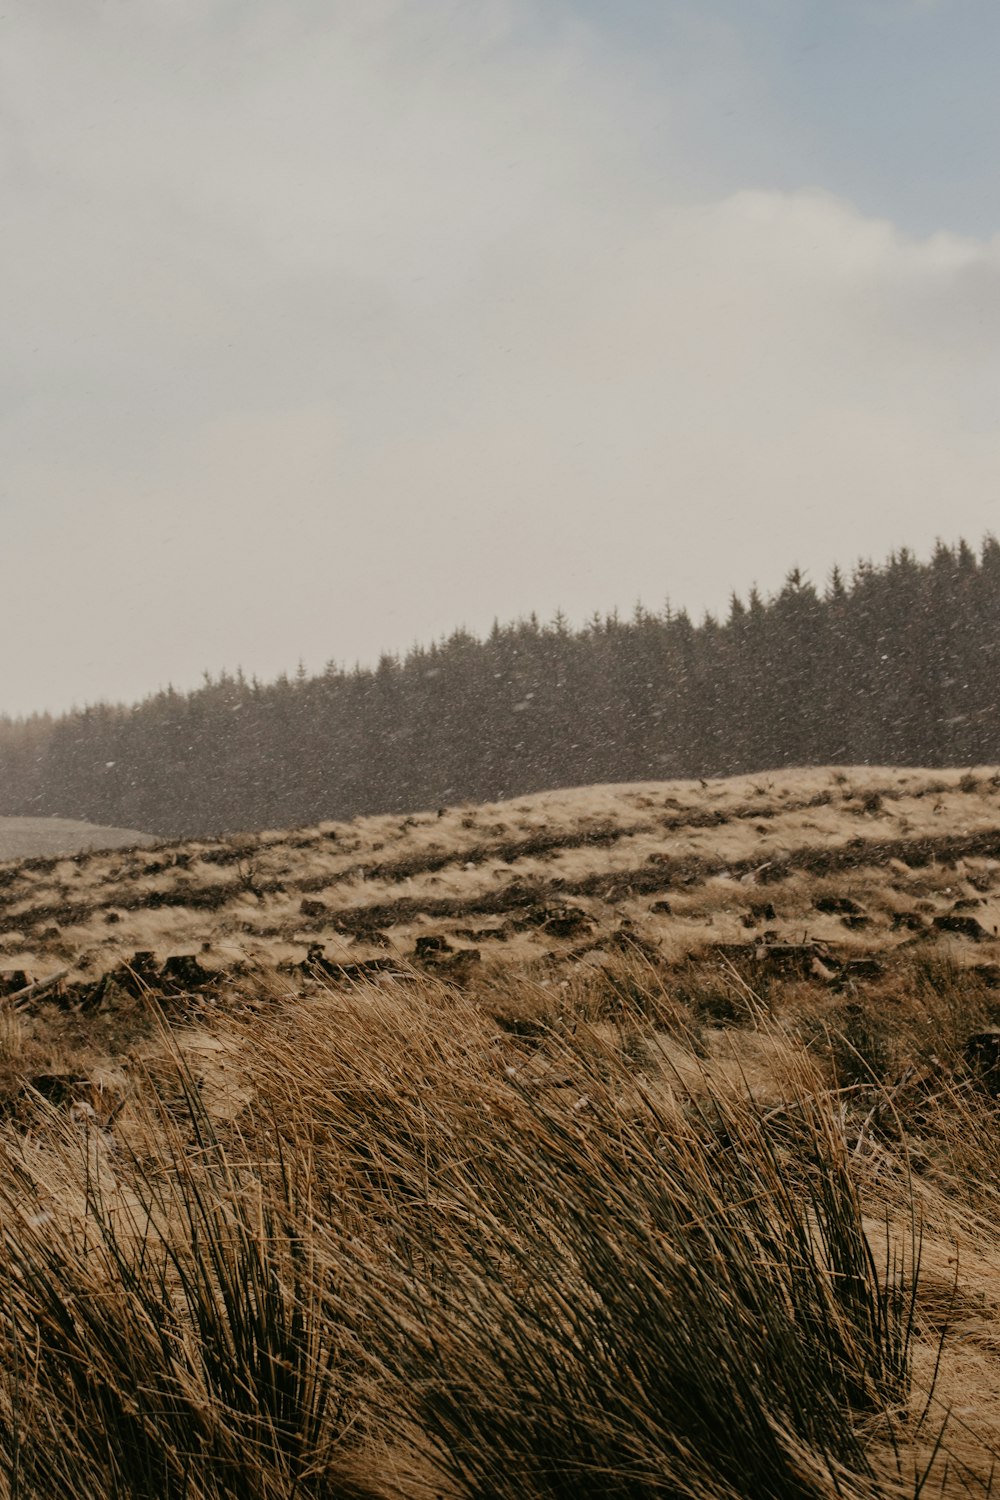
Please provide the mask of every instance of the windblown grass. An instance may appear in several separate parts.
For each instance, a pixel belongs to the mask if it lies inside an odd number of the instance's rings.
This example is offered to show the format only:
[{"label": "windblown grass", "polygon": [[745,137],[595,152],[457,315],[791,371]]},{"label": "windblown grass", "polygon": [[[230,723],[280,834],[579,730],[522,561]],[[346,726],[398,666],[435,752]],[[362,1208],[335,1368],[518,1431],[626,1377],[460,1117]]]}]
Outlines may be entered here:
[{"label": "windblown grass", "polygon": [[[518,1037],[474,1000],[427,979],[404,987],[262,1001],[257,1012],[210,1022],[225,1049],[235,1105],[221,1108],[221,1087],[168,1039],[109,1131],[84,1110],[74,1120],[43,1105],[0,1133],[0,1494],[31,1500],[62,1494],[85,1497],[287,1500],[297,1497],[585,1497],[812,1500],[990,1493],[992,1452],[944,1387],[950,1311],[925,1294],[923,1188],[910,1174],[900,1130],[860,1126],[856,1092],[840,1090],[825,1061],[775,1033],[782,1060],[780,1105],[685,1045],[699,1042],[654,990],[615,1024],[554,1008]],[[953,1118],[976,1125],[956,1180],[991,1146],[989,1102],[977,1095]],[[947,1141],[947,1102],[922,1103]],[[621,992],[634,998],[642,972],[623,966]]]}]

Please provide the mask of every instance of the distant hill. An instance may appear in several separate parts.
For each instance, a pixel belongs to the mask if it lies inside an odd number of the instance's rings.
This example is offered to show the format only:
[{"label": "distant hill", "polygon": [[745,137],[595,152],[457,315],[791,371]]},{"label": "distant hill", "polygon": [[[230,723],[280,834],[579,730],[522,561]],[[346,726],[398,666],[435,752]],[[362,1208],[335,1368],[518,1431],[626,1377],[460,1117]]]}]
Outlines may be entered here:
[{"label": "distant hill", "polygon": [[86,822],[48,817],[0,817],[0,861],[50,855],[67,855],[89,850],[102,850],[147,845],[155,841],[152,836],[136,830],[101,826]]}]

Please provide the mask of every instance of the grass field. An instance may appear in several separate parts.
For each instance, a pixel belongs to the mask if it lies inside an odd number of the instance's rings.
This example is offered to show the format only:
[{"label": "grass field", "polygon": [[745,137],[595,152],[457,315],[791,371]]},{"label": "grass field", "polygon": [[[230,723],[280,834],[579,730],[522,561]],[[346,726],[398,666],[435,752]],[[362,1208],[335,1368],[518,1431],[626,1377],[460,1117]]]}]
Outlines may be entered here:
[{"label": "grass field", "polygon": [[990,1494],[1000,1445],[1000,941],[1000,777],[989,768],[963,772],[812,770],[730,781],[581,789],[500,804],[170,846],[32,859],[0,866],[0,1152],[0,1492],[13,1496],[356,1497],[910,1497]]}]

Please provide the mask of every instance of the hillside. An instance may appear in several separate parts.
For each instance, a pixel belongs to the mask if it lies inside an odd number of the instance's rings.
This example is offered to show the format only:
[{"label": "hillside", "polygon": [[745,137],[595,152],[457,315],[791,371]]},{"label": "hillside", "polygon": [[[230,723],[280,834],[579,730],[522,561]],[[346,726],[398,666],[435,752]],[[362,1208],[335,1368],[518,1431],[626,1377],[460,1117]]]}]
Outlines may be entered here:
[{"label": "hillside", "polygon": [[70,855],[91,850],[102,850],[138,846],[155,842],[151,836],[136,830],[99,826],[85,822],[56,818],[0,817],[0,861],[17,860],[41,856]]},{"label": "hillside", "polygon": [[317,943],[331,962],[350,963],[408,954],[419,937],[437,933],[464,950],[475,948],[487,966],[518,969],[545,961],[558,969],[596,962],[587,942],[606,942],[626,925],[669,962],[709,947],[762,941],[766,932],[783,942],[815,940],[850,956],[933,950],[981,967],[1000,956],[993,937],[1000,920],[1000,777],[987,770],[963,772],[836,768],[778,772],[761,777],[584,788],[499,803],[398,817],[371,817],[295,830],[21,862],[0,867],[1,948],[5,965],[35,971],[68,965],[71,981],[93,980],[138,951],[199,954],[205,967],[225,969],[236,957],[266,964],[300,962]]},{"label": "hillside", "polygon": [[0,1215],[0,1429],[0,1474],[34,1499],[54,1493],[351,1500],[690,1496],[697,1500],[886,1500],[989,1495],[1000,1454],[1000,1153],[1000,770],[822,768],[710,781],[637,782],[236,837],[11,861],[0,866]]}]

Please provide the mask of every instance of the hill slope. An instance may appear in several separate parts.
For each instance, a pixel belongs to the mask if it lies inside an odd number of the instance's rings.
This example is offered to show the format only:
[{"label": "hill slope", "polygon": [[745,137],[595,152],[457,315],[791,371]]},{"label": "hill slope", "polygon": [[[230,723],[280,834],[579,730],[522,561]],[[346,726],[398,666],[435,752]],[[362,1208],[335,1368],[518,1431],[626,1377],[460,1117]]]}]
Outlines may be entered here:
[{"label": "hill slope", "polygon": [[15,969],[69,966],[73,979],[93,979],[139,950],[165,955],[206,949],[205,964],[226,967],[237,956],[267,963],[299,962],[319,943],[326,959],[343,963],[410,951],[419,937],[434,933],[506,969],[548,960],[561,968],[593,960],[578,952],[587,936],[603,942],[628,923],[666,959],[751,938],[800,942],[807,936],[857,957],[919,944],[980,965],[1000,959],[1000,778],[991,771],[947,772],[868,768],[780,772],[764,777],[587,788],[408,817],[380,816],[292,831],[33,860],[0,866],[0,961]]},{"label": "hill slope", "polygon": [[90,850],[102,850],[137,846],[155,842],[151,836],[136,830],[102,826],[80,821],[49,817],[0,817],[0,861],[57,855],[70,855]]}]

